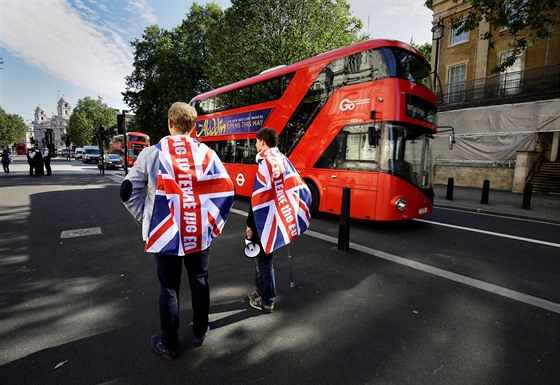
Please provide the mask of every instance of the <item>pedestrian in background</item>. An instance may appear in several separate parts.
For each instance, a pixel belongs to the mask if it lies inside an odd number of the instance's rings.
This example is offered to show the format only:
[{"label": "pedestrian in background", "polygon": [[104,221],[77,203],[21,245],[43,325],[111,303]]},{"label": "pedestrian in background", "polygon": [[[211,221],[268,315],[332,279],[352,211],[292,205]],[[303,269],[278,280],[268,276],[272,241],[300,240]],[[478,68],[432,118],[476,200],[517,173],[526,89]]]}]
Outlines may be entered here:
[{"label": "pedestrian in background", "polygon": [[233,204],[234,195],[233,184],[222,163],[214,151],[204,144],[197,141],[191,135],[196,123],[197,111],[187,103],[177,102],[172,104],[168,112],[168,128],[171,135],[163,138],[157,145],[145,148],[139,155],[135,163],[121,185],[120,197],[129,211],[142,225],[142,235],[146,242],[145,252],[154,252],[160,288],[159,310],[161,334],[151,336],[151,349],[168,360],[174,359],[179,351],[179,294],[183,263],[186,268],[190,286],[193,311],[193,325],[194,343],[197,347],[202,345],[210,329],[208,320],[210,297],[208,274],[210,259],[210,245],[212,238],[220,234]]},{"label": "pedestrian in background", "polygon": [[32,147],[28,150],[27,155],[27,159],[29,167],[29,174],[30,176],[34,176],[35,162],[34,158],[36,154],[34,147]]},{"label": "pedestrian in background", "polygon": [[42,153],[38,147],[36,150],[35,148],[35,154],[33,158],[34,168],[36,177],[44,175],[43,164],[43,158]]},{"label": "pedestrian in background", "polygon": [[7,173],[11,172],[10,171],[9,168],[10,162],[11,164],[11,159],[7,149],[3,149],[2,155],[1,156],[1,160],[4,172]]},{"label": "pedestrian in background", "polygon": [[51,164],[50,166],[51,161],[50,152],[48,148],[46,146],[43,150],[43,154],[42,155],[44,166],[46,173],[47,177],[48,176],[52,175]]},{"label": "pedestrian in background", "polygon": [[256,135],[257,160],[258,166],[251,201],[251,206],[246,223],[246,237],[255,243],[260,245],[260,252],[255,258],[255,290],[248,294],[250,306],[266,313],[272,313],[275,305],[276,290],[275,275],[273,260],[273,251],[289,243],[308,228],[310,220],[311,194],[307,186],[289,160],[278,150],[278,133],[272,128],[262,128]]}]

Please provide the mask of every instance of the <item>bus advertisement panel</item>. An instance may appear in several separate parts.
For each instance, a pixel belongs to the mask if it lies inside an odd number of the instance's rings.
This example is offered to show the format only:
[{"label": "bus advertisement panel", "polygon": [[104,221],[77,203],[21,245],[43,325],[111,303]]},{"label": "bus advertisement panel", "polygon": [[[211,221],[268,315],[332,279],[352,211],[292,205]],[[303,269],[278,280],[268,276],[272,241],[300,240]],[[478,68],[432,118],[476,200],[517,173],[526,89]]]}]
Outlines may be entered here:
[{"label": "bus advertisement panel", "polygon": [[[134,164],[140,152],[145,148],[150,146],[150,138],[147,134],[139,132],[127,132],[126,142],[127,152],[127,166],[131,168]],[[124,138],[122,134],[113,137],[110,147],[110,154],[117,154],[121,156],[123,160],[123,167],[125,162],[124,143]]]},{"label": "bus advertisement panel", "polygon": [[300,62],[266,71],[257,76],[198,95],[191,102],[199,114],[196,129],[197,138],[215,150],[224,163],[236,185],[236,194],[251,197],[256,168],[255,161],[255,135],[262,126],[270,127],[279,131],[279,149],[290,159],[310,188],[313,198],[312,211],[340,214],[343,188],[350,188],[350,215],[355,218],[382,221],[405,220],[425,216],[431,212],[433,197],[431,147],[432,136],[437,130],[435,125],[436,97],[433,91],[429,64],[419,51],[405,43],[389,40],[371,40],[322,54]]}]

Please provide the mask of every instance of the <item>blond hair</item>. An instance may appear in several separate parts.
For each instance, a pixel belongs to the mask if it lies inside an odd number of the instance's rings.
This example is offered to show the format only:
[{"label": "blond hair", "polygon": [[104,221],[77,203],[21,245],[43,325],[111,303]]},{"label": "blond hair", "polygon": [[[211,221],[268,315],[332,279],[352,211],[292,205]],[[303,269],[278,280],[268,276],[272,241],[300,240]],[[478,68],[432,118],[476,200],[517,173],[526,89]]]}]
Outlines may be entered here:
[{"label": "blond hair", "polygon": [[185,134],[189,134],[195,126],[197,117],[197,113],[194,107],[184,102],[174,102],[171,106],[168,112],[168,117],[171,121],[174,127]]}]

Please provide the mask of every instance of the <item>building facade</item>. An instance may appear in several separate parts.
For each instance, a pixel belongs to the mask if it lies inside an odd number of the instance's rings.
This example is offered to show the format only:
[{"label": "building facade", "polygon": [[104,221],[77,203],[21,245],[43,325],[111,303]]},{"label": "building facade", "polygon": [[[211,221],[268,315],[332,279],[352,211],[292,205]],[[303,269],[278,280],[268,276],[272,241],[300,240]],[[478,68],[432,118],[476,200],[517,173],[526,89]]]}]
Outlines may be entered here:
[{"label": "building facade", "polygon": [[34,140],[41,146],[48,146],[51,151],[63,148],[65,147],[64,141],[69,119],[72,113],[72,108],[68,99],[64,95],[58,100],[57,107],[57,113],[49,117],[45,109],[40,104],[35,110],[34,115],[34,119],[32,123],[33,131],[32,136],[29,137],[29,141]]},{"label": "building facade", "polygon": [[[445,137],[435,141],[435,183],[445,183],[449,175],[454,176],[456,185],[478,187],[482,185],[482,180],[490,179],[494,188],[518,192],[522,191],[525,182],[538,162],[558,160],[560,130],[560,12],[554,13],[558,23],[550,27],[550,36],[543,39],[528,39],[528,46],[509,68],[502,72],[494,73],[493,69],[511,55],[508,45],[512,38],[507,30],[495,28],[483,19],[477,28],[468,32],[459,32],[456,26],[469,12],[470,2],[460,3],[450,0],[433,0],[433,26],[443,26],[443,36],[432,43],[432,66],[436,75],[436,90],[439,101],[437,120],[439,126],[452,126],[455,132],[456,144],[450,151]],[[492,42],[481,38],[489,32],[493,35]]]}]

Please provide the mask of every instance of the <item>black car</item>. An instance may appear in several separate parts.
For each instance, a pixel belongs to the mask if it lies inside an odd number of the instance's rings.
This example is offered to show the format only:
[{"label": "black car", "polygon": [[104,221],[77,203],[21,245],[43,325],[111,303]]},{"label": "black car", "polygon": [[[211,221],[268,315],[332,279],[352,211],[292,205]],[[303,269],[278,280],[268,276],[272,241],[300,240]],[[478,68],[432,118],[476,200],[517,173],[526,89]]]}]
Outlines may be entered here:
[{"label": "black car", "polygon": [[[103,156],[103,160],[104,168],[107,169],[115,169],[123,167],[122,160],[121,156],[116,154],[106,154]],[[102,168],[102,162],[98,162],[98,168]]]}]

